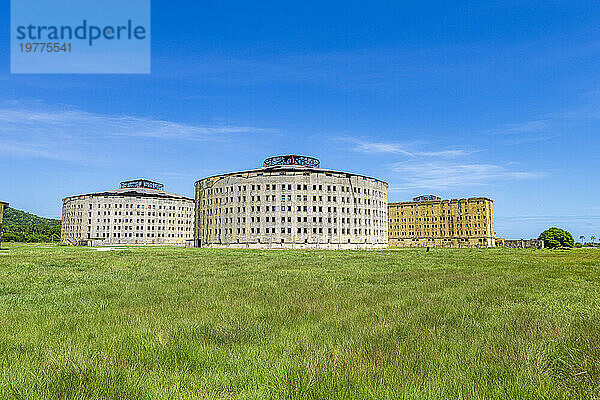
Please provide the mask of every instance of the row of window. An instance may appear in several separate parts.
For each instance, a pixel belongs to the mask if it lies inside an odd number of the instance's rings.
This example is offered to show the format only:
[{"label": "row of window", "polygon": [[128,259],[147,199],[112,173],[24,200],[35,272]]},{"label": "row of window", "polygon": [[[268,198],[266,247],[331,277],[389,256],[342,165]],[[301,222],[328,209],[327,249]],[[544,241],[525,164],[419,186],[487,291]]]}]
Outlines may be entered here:
[{"label": "row of window", "polygon": [[[220,204],[236,203],[236,198],[238,203],[246,203],[247,197],[245,196],[239,196],[237,197],[221,197],[204,199],[202,203],[204,206],[208,206]],[[342,203],[366,204],[367,205],[385,206],[383,201],[367,198],[355,197],[351,199],[350,197],[340,197]],[[268,202],[276,202],[278,198],[276,195],[268,195],[264,196],[258,195],[253,195],[249,197],[250,202],[259,202],[263,201]],[[304,195],[296,195],[296,202],[308,202],[310,196]],[[292,195],[280,195],[281,203],[290,202],[292,201]],[[326,196],[319,196],[315,195],[311,197],[313,202],[323,202],[325,197]],[[338,196],[327,196],[327,202],[337,202]]]},{"label": "row of window", "polygon": [[[188,211],[193,209],[193,205],[190,200],[190,206],[159,205],[151,204],[125,204],[119,203],[115,204],[109,203],[98,203],[95,208],[99,208],[112,209],[110,208],[121,209],[123,208],[128,209],[144,209],[173,210]],[[68,210],[68,209],[72,208],[79,209],[83,208],[83,204],[80,203],[78,204],[65,203],[64,208]],[[93,210],[94,204],[89,202],[88,208]]]},{"label": "row of window", "polygon": [[[192,225],[192,220],[182,220],[178,221],[172,220],[150,220],[145,221],[144,219],[116,219],[112,222],[111,219],[104,219],[102,220],[98,219],[97,222],[98,224],[102,223],[106,224],[117,223],[133,223],[142,224],[147,223],[152,224],[175,225]],[[83,222],[82,220],[68,220],[63,222],[63,229],[68,230],[80,229]],[[88,230],[93,226],[92,220],[88,220]],[[160,225],[156,228],[161,229]],[[168,228],[173,230],[174,228]]]},{"label": "row of window", "polygon": [[[469,208],[463,208],[453,209],[448,209],[426,210],[418,210],[414,211],[410,210],[410,215],[419,215],[420,212],[423,215],[427,215],[446,214],[448,215],[456,213],[460,214],[469,213]],[[409,215],[409,211],[402,211],[405,208],[403,207],[399,209],[397,206],[390,205],[390,213],[397,213],[402,215],[406,212],[406,215]],[[471,210],[471,213],[483,213],[487,212],[485,207],[481,209],[478,208]],[[412,206],[407,208],[413,208]]]},{"label": "row of window", "polygon": [[[172,213],[158,212],[148,212],[147,215],[150,216],[163,216],[184,218],[185,217],[190,218],[194,216],[193,212],[185,214]],[[125,213],[118,211],[113,214],[111,215],[119,216],[121,215],[130,216],[136,215],[141,216],[145,216],[144,211],[131,212],[125,211]],[[98,211],[97,215],[107,215],[110,216],[112,212],[108,211],[104,211],[103,214],[99,211]],[[92,217],[92,212],[88,212],[88,216]]]},{"label": "row of window", "polygon": [[[347,228],[341,228],[341,234],[346,235],[351,235],[353,230],[354,235],[384,235],[385,231],[381,230],[377,230],[357,228],[353,229]],[[264,228],[254,227],[249,229],[250,234],[272,233],[291,234],[292,232],[292,228]],[[296,232],[299,234],[307,234],[311,232],[314,234],[321,234],[325,233],[330,234],[338,234],[338,228],[328,228],[326,231],[323,227],[317,228],[315,227],[311,229],[304,227],[306,228],[297,228]],[[208,233],[216,236],[229,234],[233,234],[233,228],[218,228],[220,229],[209,230]],[[237,228],[237,234],[246,235],[246,228]]]},{"label": "row of window", "polygon": [[[373,215],[378,217],[387,215],[386,214],[385,210],[372,209],[365,209],[357,208],[351,209],[348,207],[341,207],[341,214],[348,214],[353,213],[357,215],[362,215],[364,210],[364,215]],[[211,208],[203,210],[203,214],[206,215],[234,214],[236,209],[233,207],[227,207],[223,208]],[[270,211],[275,212],[278,208],[275,206],[270,206],[251,206],[248,208],[250,213],[259,212],[268,212]],[[296,212],[309,212],[310,208],[307,206],[296,206]],[[324,213],[324,206],[312,206],[312,212],[315,213],[317,212]],[[329,213],[337,213],[337,207],[328,206],[326,211]],[[281,206],[279,210],[290,212],[293,210],[292,206]],[[246,207],[237,207],[237,214],[246,213]]]},{"label": "row of window", "polygon": [[[177,237],[182,238],[186,237],[191,238],[191,235],[172,234],[150,233],[145,234],[143,233],[113,233],[112,235],[109,233],[103,233],[99,235],[99,237],[108,238],[112,237],[114,238],[134,238],[132,237],[139,238],[147,237],[150,238],[159,237],[163,238],[167,237],[169,238],[173,238]],[[92,237],[88,234],[88,239]]]},{"label": "row of window", "polygon": [[482,219],[486,220],[489,218],[478,216],[468,216],[460,217],[462,216],[454,217],[431,217],[409,218],[394,218],[393,219],[394,215],[390,215],[390,222],[404,222],[427,221],[446,221],[453,222],[451,221],[474,220],[482,220]]},{"label": "row of window", "polygon": [[[188,225],[192,224],[192,219],[180,220],[159,220],[149,219],[145,220],[144,218],[138,219],[140,218],[134,220],[133,218],[118,219],[116,218],[113,220],[109,219],[97,219],[97,223],[111,223],[112,220],[115,223],[132,223],[134,222],[139,223],[160,224],[182,225],[186,224]],[[88,218],[88,224],[90,225],[92,224],[92,220]]]},{"label": "row of window", "polygon": [[[220,222],[222,224],[234,224],[234,218],[228,218],[212,219],[205,220],[208,225],[214,225]],[[306,223],[310,222],[317,223],[324,223],[324,217],[312,217],[312,222],[306,217],[297,217],[296,220],[299,223]],[[383,225],[382,221],[368,219],[364,219],[364,225]],[[276,224],[276,217],[263,217],[261,222]],[[340,220],[342,224],[352,224],[352,218],[341,217]],[[260,223],[262,218],[258,216],[256,217],[249,217],[249,222],[254,223]],[[292,217],[281,217],[280,223],[292,223]],[[246,223],[246,217],[237,217],[237,224]],[[337,217],[332,218],[328,216],[327,223],[337,223],[338,219]],[[359,225],[363,224],[363,219],[359,218],[354,218],[353,223]]]},{"label": "row of window", "polygon": [[464,236],[485,235],[488,234],[484,231],[457,231],[453,232],[439,231],[435,231],[423,232],[425,231],[414,232],[389,232],[389,237],[413,236],[446,236],[451,235]]},{"label": "row of window", "polygon": [[[411,229],[438,229],[438,224],[430,225],[427,224],[423,225],[397,225],[389,224],[390,230],[395,230],[400,229],[404,230]],[[484,228],[488,226],[485,222],[484,224],[466,224],[462,224],[448,225],[448,226],[443,224],[439,226],[439,228],[456,229],[460,229],[465,227],[468,228],[473,228],[471,227],[479,228],[483,226]]]},{"label": "row of window", "polygon": [[[344,192],[349,193],[351,192],[359,194],[361,193],[376,196],[382,196],[384,192],[378,190],[366,188],[333,185],[313,184],[311,189],[314,191],[323,191],[324,186],[328,192]],[[299,191],[307,191],[312,186],[308,184],[265,184],[263,188],[267,191],[274,190],[291,191],[294,186]],[[234,193],[237,187],[237,192],[246,192],[247,190],[247,185],[236,185],[238,186],[233,186],[213,188],[207,188],[203,190],[206,195],[213,195],[227,193]],[[261,184],[253,184],[248,186],[251,191],[261,191]]]},{"label": "row of window", "polygon": [[[161,230],[166,231],[164,230],[173,231],[175,230],[180,231],[192,231],[192,228],[186,227],[168,227],[166,230],[164,227],[156,226],[145,226],[141,225],[131,226],[127,225],[123,226],[113,226],[107,225],[109,226],[96,226],[96,231],[103,230],[136,230],[138,231],[147,230],[151,231],[156,230]],[[92,231],[92,227],[88,227],[88,231]]]}]

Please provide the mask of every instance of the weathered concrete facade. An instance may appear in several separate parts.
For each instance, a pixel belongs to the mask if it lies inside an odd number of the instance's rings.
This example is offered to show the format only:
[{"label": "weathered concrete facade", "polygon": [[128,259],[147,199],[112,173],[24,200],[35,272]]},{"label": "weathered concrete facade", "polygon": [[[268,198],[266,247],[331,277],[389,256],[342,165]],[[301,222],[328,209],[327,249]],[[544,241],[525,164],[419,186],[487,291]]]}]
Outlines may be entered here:
[{"label": "weathered concrete facade", "polygon": [[430,196],[423,196],[418,201],[395,203],[390,203],[388,208],[389,218],[389,239],[390,246],[406,247],[445,247],[458,248],[481,247],[496,247],[494,224],[493,201],[485,197],[462,199],[443,200]]},{"label": "weathered concrete facade", "polygon": [[0,201],[0,245],[1,247],[2,239],[2,233],[3,217],[4,211],[9,205],[9,203],[4,202]]},{"label": "weathered concrete facade", "polygon": [[210,177],[196,182],[195,245],[199,247],[268,248],[290,249],[295,248],[349,249],[362,248],[384,248],[388,246],[387,227],[387,183],[373,178],[342,172],[301,165],[274,165],[257,169]]},{"label": "weathered concrete facade", "polygon": [[500,239],[496,239],[496,246],[500,247],[511,248],[520,248],[524,249],[529,248],[544,249],[544,241],[537,239],[531,239],[527,240],[523,239],[516,240]]},{"label": "weathered concrete facade", "polygon": [[169,245],[184,246],[186,241],[193,239],[193,199],[151,188],[130,186],[125,188],[64,198],[63,201],[61,243],[80,245],[90,244],[99,245]]}]

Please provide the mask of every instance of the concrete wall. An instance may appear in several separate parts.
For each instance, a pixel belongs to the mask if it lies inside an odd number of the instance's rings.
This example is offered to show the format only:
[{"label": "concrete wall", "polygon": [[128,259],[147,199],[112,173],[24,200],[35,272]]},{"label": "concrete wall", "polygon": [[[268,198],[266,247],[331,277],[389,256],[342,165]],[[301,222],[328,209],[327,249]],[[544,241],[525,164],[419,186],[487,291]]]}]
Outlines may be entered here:
[{"label": "concrete wall", "polygon": [[531,248],[542,249],[544,248],[544,244],[543,240],[534,239],[526,240],[522,239],[518,240],[514,240],[498,239],[497,244],[499,246],[509,248]]},{"label": "concrete wall", "polygon": [[424,238],[410,239],[390,240],[390,246],[395,247],[428,247],[451,248],[486,248],[495,247],[495,243],[493,239],[483,238],[466,238],[455,237],[451,238]]},{"label": "concrete wall", "polygon": [[309,170],[304,171],[298,167],[288,170],[280,168],[270,171],[256,170],[207,178],[196,183],[196,245],[204,247],[277,248],[382,248],[387,246],[387,183],[375,179],[326,170],[321,171]]},{"label": "concrete wall", "polygon": [[494,222],[493,201],[487,198],[480,197],[478,198],[428,201],[393,203],[389,203],[389,237],[391,246],[406,247],[496,247]]},{"label": "concrete wall", "polygon": [[171,245],[184,246],[186,241],[193,239],[193,201],[189,199],[182,199],[153,197],[105,196],[86,195],[64,199],[63,206],[61,236],[61,243],[80,245],[85,244],[89,241],[95,244],[112,245],[122,244],[127,245]]}]

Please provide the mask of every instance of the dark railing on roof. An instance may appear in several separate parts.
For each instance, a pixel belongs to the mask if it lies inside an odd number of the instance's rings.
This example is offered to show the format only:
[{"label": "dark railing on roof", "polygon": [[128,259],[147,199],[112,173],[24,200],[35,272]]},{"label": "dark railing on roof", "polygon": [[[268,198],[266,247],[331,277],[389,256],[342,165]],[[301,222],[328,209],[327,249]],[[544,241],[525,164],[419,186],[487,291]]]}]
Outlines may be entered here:
[{"label": "dark railing on roof", "polygon": [[437,201],[441,200],[441,198],[437,196],[431,195],[424,195],[417,197],[413,198],[413,201],[417,202],[426,201]]},{"label": "dark railing on roof", "polygon": [[138,179],[134,180],[126,181],[121,182],[121,188],[146,188],[160,190],[164,190],[164,185],[160,183],[144,179]]},{"label": "dark railing on roof", "polygon": [[268,167],[282,165],[294,165],[312,167],[319,167],[321,162],[317,159],[312,157],[290,154],[292,155],[284,155],[271,157],[266,159],[263,164],[263,167]]}]

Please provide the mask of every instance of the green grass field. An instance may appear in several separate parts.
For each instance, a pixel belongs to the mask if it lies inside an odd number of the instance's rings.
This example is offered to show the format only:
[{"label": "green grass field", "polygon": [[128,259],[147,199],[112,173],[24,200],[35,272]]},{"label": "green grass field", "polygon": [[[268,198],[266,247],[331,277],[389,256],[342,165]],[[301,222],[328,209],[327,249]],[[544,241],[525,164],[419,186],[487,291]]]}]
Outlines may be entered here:
[{"label": "green grass field", "polygon": [[132,248],[122,251],[98,251],[89,248],[2,245],[10,250],[0,253],[0,398],[51,399],[165,399],[194,398],[293,399],[600,399],[600,250],[548,251],[492,249],[488,250],[432,250],[412,249],[381,251],[258,251],[167,248]]}]

